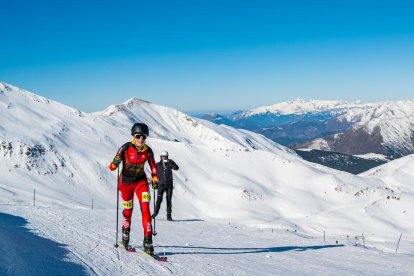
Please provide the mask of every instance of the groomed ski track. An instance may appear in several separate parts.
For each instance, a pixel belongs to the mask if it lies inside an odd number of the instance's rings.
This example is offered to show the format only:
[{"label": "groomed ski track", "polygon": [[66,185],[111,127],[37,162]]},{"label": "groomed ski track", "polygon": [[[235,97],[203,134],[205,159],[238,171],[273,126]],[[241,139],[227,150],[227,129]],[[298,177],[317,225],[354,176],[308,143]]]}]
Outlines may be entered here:
[{"label": "groomed ski track", "polygon": [[[115,239],[115,210],[70,209],[66,207],[35,206],[1,203],[0,212],[28,219],[28,226],[35,235],[63,244],[68,251],[67,258],[72,262],[85,268],[85,274],[96,275],[301,275],[332,275],[345,274],[384,275],[392,272],[401,275],[408,275],[413,271],[412,254],[400,254],[388,253],[369,247],[355,246],[353,240],[330,237],[324,242],[323,237],[311,237],[283,229],[258,229],[222,222],[218,223],[208,222],[195,218],[184,218],[171,222],[165,221],[164,214],[160,214],[157,223],[157,235],[154,239],[157,254],[168,256],[168,263],[161,263],[151,259],[143,254],[129,253],[113,246]],[[142,245],[142,233],[139,214],[134,214],[131,235],[131,244],[138,247]],[[39,271],[35,271],[36,275],[48,275],[48,267],[38,267]],[[33,254],[43,254],[41,249],[33,248]],[[33,270],[26,273],[32,274]]]}]

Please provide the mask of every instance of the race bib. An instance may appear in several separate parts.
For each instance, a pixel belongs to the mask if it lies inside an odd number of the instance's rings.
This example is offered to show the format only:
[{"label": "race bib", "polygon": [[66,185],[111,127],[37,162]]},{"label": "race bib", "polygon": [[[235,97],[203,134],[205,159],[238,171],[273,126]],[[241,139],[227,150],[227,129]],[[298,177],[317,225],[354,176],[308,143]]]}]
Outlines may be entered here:
[{"label": "race bib", "polygon": [[143,192],[142,195],[142,202],[150,202],[151,198],[151,197],[149,193],[150,192]]},{"label": "race bib", "polygon": [[123,201],[123,202],[122,204],[125,209],[132,209],[133,207],[133,201],[131,200],[127,201]]}]

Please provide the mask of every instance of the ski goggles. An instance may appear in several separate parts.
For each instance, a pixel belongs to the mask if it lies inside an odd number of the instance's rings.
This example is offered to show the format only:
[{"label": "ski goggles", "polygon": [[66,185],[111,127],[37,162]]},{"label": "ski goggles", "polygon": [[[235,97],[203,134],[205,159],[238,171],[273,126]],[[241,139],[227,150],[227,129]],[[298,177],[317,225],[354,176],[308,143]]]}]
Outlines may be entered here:
[{"label": "ski goggles", "polygon": [[147,137],[147,135],[143,134],[136,133],[135,135],[134,133],[134,138],[139,139],[143,139],[144,141]]}]

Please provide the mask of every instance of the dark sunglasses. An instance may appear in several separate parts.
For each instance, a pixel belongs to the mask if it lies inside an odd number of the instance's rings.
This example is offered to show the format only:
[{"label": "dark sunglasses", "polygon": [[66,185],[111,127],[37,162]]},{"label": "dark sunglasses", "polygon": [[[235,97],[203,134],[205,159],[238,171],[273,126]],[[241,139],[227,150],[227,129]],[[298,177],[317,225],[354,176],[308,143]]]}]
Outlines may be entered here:
[{"label": "dark sunglasses", "polygon": [[147,138],[147,135],[141,134],[134,134],[134,138],[138,139],[142,139],[140,138],[145,139]]}]

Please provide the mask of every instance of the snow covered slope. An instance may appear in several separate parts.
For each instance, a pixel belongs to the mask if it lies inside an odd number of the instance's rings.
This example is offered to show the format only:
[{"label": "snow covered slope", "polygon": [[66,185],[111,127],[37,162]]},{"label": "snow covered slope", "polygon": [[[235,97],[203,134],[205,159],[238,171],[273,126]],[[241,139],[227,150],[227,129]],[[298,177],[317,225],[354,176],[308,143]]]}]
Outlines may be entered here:
[{"label": "snow covered slope", "polygon": [[[54,200],[58,205],[62,198],[69,198],[74,203],[90,203],[93,194],[100,198],[102,203],[110,200],[110,193],[113,189],[113,184],[108,182],[109,175],[105,167],[108,162],[110,149],[115,147],[115,142],[111,139],[121,139],[123,132],[114,128],[110,130],[105,122],[94,116],[6,84],[0,84],[0,109],[2,120],[0,130],[0,168],[2,175],[6,176],[2,180],[5,190],[18,189],[22,196],[28,192],[32,193],[35,188],[40,196],[46,196]],[[111,132],[110,136],[106,135],[109,130]]]},{"label": "snow covered slope", "polygon": [[363,176],[370,178],[377,178],[386,183],[390,188],[394,188],[403,190],[407,192],[414,192],[414,154],[407,156],[379,166],[361,174]]},{"label": "snow covered slope", "polygon": [[[412,191],[390,189],[381,179],[351,175],[306,162],[287,149],[257,134],[199,120],[173,109],[135,99],[110,107],[102,112],[87,114],[6,84],[0,84],[0,110],[2,117],[0,132],[0,173],[4,176],[0,184],[2,198],[12,202],[19,201],[30,202],[34,188],[40,202],[62,206],[89,207],[93,198],[96,208],[114,208],[116,176],[106,168],[119,146],[130,139],[130,126],[136,121],[148,123],[151,133],[148,142],[157,155],[167,149],[181,168],[175,175],[176,183],[173,215],[180,217],[194,217],[207,220],[236,221],[247,225],[297,229],[312,234],[319,234],[326,230],[336,234],[369,233],[378,237],[389,237],[403,231],[412,235],[414,231],[412,212],[403,213],[413,201]],[[383,217],[381,213],[386,208],[390,215]]]},{"label": "snow covered slope", "polygon": [[[251,228],[233,223],[224,225],[191,218],[170,222],[163,219],[157,219],[158,236],[154,237],[156,251],[168,257],[168,263],[159,263],[142,254],[136,253],[127,253],[123,249],[114,247],[114,210],[100,210],[42,207],[11,203],[10,205],[0,205],[3,212],[14,214],[14,216],[0,214],[0,248],[7,253],[0,255],[0,271],[2,275],[171,275],[342,275],[411,275],[414,268],[412,246],[403,235],[397,255],[394,253],[398,236],[385,243],[378,243],[366,234],[364,242],[361,237],[331,236],[328,231],[325,240],[322,235],[315,237],[284,229],[265,229]],[[142,229],[133,226],[131,233],[131,244],[139,248],[142,243]],[[131,225],[140,225],[139,216],[133,216]],[[19,226],[24,223],[23,217],[28,220],[27,225],[32,231]]]}]

